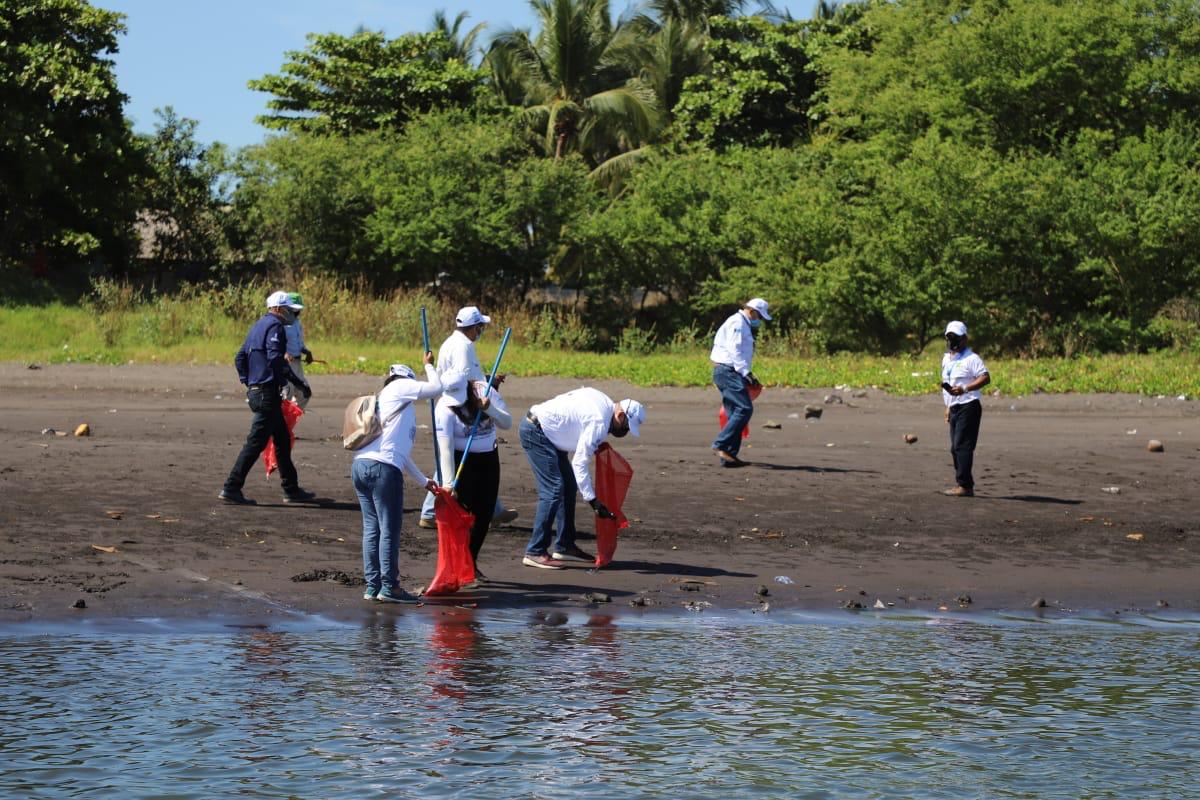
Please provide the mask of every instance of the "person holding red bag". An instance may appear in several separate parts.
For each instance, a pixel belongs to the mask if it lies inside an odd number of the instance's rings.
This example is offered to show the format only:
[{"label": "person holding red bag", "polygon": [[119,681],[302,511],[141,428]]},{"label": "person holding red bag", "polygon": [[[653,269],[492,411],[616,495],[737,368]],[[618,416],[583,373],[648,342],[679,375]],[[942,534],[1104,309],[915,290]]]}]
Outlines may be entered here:
[{"label": "person holding red bag", "polygon": [[712,445],[723,467],[742,467],[747,463],[738,457],[743,433],[753,413],[753,404],[749,389],[761,385],[752,371],[754,344],[754,330],[760,326],[763,320],[771,321],[767,300],[755,298],[748,301],[743,308],[731,315],[717,331],[710,357],[713,364],[713,381],[719,390],[725,407],[729,413],[729,419]]}]

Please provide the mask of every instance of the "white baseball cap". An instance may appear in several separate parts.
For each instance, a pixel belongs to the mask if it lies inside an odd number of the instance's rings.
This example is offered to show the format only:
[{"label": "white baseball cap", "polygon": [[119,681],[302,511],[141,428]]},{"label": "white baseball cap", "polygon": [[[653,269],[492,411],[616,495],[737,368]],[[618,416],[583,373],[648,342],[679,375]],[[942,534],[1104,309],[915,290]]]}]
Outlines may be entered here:
[{"label": "white baseball cap", "polygon": [[456,326],[460,328],[467,327],[482,323],[485,324],[490,324],[492,320],[489,316],[483,315],[476,306],[468,306],[460,309],[456,316]]},{"label": "white baseball cap", "polygon": [[277,291],[270,294],[266,300],[266,308],[287,307],[296,308],[291,303],[288,293],[281,291]]},{"label": "white baseball cap", "polygon": [[411,379],[415,379],[416,376],[414,371],[409,366],[402,364],[392,364],[389,368],[388,377],[398,377]]},{"label": "white baseball cap", "polygon": [[645,410],[643,405],[638,401],[631,399],[625,399],[618,404],[621,409],[625,411],[628,421],[630,433],[635,437],[639,436],[639,427],[645,420]]},{"label": "white baseball cap", "polygon": [[748,301],[745,305],[745,307],[750,308],[758,312],[764,320],[770,321],[772,318],[768,312],[768,304],[766,300],[762,298],[755,298]]},{"label": "white baseball cap", "polygon": [[962,321],[952,321],[946,326],[945,334],[954,334],[961,337],[967,336],[967,327]]}]

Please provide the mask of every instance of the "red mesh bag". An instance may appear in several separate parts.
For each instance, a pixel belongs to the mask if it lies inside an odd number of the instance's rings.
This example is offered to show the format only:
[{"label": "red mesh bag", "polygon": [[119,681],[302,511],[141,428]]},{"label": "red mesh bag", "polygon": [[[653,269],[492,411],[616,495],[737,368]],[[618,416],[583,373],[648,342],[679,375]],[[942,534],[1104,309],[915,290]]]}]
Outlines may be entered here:
[{"label": "red mesh bag", "polygon": [[475,580],[474,564],[469,547],[470,530],[474,523],[474,515],[469,512],[446,490],[439,488],[435,490],[435,516],[438,534],[438,560],[435,576],[425,591],[425,595],[443,595],[456,593],[465,584]]},{"label": "red mesh bag", "polygon": [[631,467],[620,454],[607,443],[602,443],[596,452],[595,485],[597,497],[616,516],[616,520],[596,517],[597,552],[595,566],[602,567],[612,562],[616,549],[619,530],[629,527],[628,521],[621,509],[633,476]]},{"label": "red mesh bag", "polygon": [[[723,429],[728,424],[728,413],[723,403],[718,414],[719,424],[719,429]],[[763,390],[762,384],[756,384],[748,388],[749,395],[752,401],[757,399]],[[750,435],[749,425],[742,430],[742,439],[748,439]]]},{"label": "red mesh bag", "polygon": [[[297,421],[305,413],[295,402],[288,400],[282,400],[282,410],[289,434],[292,447],[294,449],[295,438],[294,429]],[[267,476],[271,475],[277,468],[277,459],[273,440],[269,440],[263,454],[263,458]]]}]

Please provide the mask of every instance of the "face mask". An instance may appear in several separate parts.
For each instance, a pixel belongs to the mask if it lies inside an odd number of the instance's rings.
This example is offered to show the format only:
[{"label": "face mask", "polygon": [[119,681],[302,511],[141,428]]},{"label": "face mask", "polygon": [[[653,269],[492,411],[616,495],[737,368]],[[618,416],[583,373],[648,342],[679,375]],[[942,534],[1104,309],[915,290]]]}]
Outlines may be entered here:
[{"label": "face mask", "polygon": [[946,336],[947,346],[950,351],[956,351],[960,350],[961,340],[959,336],[951,334]]},{"label": "face mask", "polygon": [[282,310],[283,318],[285,324],[290,325],[294,324],[297,319],[297,315],[292,309],[284,307]]},{"label": "face mask", "polygon": [[753,319],[749,321],[750,326],[754,329],[759,329],[763,321],[759,319]]}]

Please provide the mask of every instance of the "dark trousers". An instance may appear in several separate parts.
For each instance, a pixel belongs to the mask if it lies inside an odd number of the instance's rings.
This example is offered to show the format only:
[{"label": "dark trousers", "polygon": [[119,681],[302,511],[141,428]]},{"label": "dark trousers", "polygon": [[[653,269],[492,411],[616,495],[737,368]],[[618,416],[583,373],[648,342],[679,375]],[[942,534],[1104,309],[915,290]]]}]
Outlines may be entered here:
[{"label": "dark trousers", "polygon": [[949,423],[951,448],[955,469],[957,485],[973,490],[974,483],[972,473],[973,455],[977,442],[981,419],[981,403],[977,400],[967,403],[950,406]]},{"label": "dark trousers", "polygon": [[[458,499],[461,505],[475,516],[475,520],[470,537],[470,550],[473,560],[478,561],[478,556],[488,532],[494,513],[498,492],[500,469],[498,449],[487,452],[471,452],[464,465],[456,487]],[[455,463],[462,463],[463,451],[455,451]]]},{"label": "dark trousers", "polygon": [[291,441],[282,410],[282,401],[277,387],[268,384],[249,388],[246,395],[253,415],[249,433],[224,485],[226,491],[241,491],[247,476],[269,441],[273,441],[283,490],[289,493],[298,487],[297,473],[291,458]]},{"label": "dark trousers", "polygon": [[713,381],[719,390],[728,415],[727,423],[713,443],[712,448],[737,456],[742,442],[742,432],[749,422],[753,412],[753,406],[750,398],[746,379],[732,367],[725,365],[716,365],[713,371]]}]

